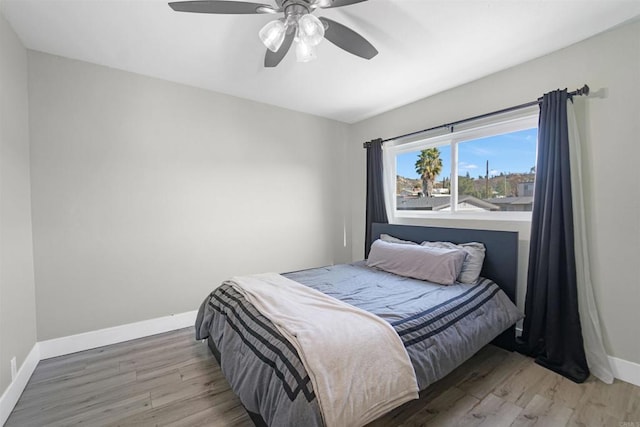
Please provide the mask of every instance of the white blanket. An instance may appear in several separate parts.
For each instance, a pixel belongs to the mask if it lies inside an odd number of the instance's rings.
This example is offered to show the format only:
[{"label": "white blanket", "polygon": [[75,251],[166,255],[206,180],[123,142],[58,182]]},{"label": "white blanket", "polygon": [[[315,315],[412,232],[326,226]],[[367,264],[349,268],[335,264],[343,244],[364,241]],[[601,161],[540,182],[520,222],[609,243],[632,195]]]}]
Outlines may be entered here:
[{"label": "white blanket", "polygon": [[418,388],[414,370],[400,338],[391,326],[379,317],[274,273],[232,278],[229,283],[271,321],[296,349],[310,377],[327,427],[348,427],[363,426],[405,402],[418,398]]}]

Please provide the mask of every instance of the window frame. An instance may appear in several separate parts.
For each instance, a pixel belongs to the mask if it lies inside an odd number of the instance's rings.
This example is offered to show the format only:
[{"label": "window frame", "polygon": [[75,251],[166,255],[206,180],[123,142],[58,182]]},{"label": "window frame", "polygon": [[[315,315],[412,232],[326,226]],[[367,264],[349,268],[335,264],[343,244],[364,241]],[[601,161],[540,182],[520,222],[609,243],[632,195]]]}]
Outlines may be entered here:
[{"label": "window frame", "polygon": [[[388,215],[391,222],[403,218],[416,218],[470,220],[518,221],[531,221],[532,212],[515,212],[509,211],[487,212],[464,212],[456,210],[458,202],[458,144],[487,137],[515,132],[538,127],[538,112],[536,107],[536,111],[524,111],[514,115],[494,117],[490,120],[486,120],[452,128],[450,132],[434,134],[410,139],[389,141],[383,146],[385,194]],[[433,147],[447,146],[451,146],[451,168],[450,175],[451,189],[455,188],[451,195],[451,211],[397,210],[396,203],[397,155]]]}]

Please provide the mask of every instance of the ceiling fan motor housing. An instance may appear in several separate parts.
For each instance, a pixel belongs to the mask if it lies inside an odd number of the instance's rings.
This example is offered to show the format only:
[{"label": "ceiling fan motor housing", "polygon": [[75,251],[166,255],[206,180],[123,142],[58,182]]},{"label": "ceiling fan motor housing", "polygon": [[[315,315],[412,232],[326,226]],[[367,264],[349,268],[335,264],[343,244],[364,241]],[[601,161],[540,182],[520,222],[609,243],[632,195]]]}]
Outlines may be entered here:
[{"label": "ceiling fan motor housing", "polygon": [[309,2],[304,0],[287,0],[283,2],[282,8],[287,18],[292,17],[299,17],[303,15],[311,13],[311,7]]}]

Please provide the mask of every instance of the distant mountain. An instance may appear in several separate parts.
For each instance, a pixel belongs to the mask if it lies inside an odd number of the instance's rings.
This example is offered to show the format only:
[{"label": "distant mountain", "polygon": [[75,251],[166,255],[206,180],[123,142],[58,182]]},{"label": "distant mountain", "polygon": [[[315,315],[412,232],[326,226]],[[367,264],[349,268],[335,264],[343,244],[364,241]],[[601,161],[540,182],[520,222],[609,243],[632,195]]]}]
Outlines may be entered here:
[{"label": "distant mountain", "polygon": [[396,191],[398,195],[403,195],[414,194],[422,191],[422,184],[420,179],[414,179],[408,178],[398,175],[397,176],[396,187]]}]

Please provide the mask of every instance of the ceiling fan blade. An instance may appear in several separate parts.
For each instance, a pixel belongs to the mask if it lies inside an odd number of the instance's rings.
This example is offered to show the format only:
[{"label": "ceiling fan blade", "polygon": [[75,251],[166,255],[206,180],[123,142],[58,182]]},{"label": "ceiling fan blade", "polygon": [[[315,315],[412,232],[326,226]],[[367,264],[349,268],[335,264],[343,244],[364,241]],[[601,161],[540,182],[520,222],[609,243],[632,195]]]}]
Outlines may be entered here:
[{"label": "ceiling fan blade", "polygon": [[283,42],[278,51],[274,52],[268,49],[266,53],[264,62],[264,66],[268,68],[275,67],[279,64],[286,55],[290,48],[295,36],[295,31],[288,31]]},{"label": "ceiling fan blade", "polygon": [[331,8],[335,8],[349,5],[366,1],[368,0],[333,0],[330,5],[326,6],[320,6],[324,9]]},{"label": "ceiling fan blade", "polygon": [[269,5],[265,4],[230,1],[204,0],[199,1],[190,1],[172,2],[168,4],[174,11],[198,13],[221,14],[248,14],[271,13],[276,13],[278,10]]},{"label": "ceiling fan blade", "polygon": [[374,46],[359,34],[345,26],[328,18],[320,17],[320,21],[325,25],[325,38],[342,49],[350,53],[365,59],[370,59],[376,56],[378,52]]}]

